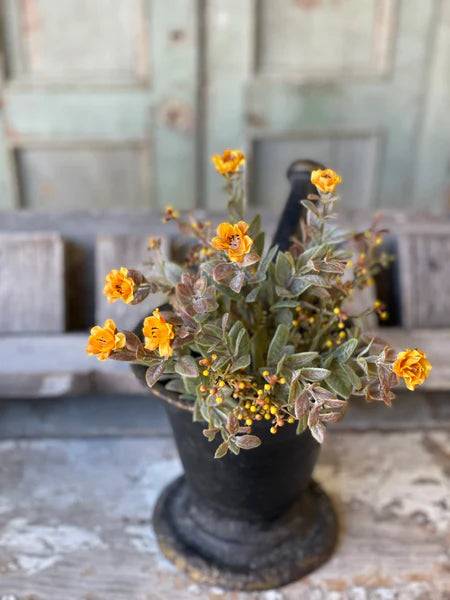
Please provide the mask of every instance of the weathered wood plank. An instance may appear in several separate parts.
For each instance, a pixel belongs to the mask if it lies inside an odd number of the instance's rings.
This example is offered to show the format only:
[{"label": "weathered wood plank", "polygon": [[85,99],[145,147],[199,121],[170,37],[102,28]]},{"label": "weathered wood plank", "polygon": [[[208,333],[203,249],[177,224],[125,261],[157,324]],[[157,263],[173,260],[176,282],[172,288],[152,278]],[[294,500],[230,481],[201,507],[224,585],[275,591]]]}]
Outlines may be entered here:
[{"label": "weathered wood plank", "polygon": [[159,553],[150,522],[151,510],[160,491],[181,469],[171,439],[121,439],[0,441],[0,467],[3,484],[0,496],[0,594],[27,599],[60,600],[64,588],[64,600],[192,600],[444,600],[450,589],[447,536],[449,531],[448,484],[445,459],[450,443],[448,432],[436,431],[425,433],[384,434],[374,433],[329,435],[314,475],[331,495],[340,516],[341,536],[336,553],[328,563],[305,579],[275,591],[241,594],[197,585],[174,569]]},{"label": "weathered wood plank", "polygon": [[[140,320],[151,314],[152,310],[164,302],[164,296],[160,294],[154,294],[138,305],[130,306],[119,300],[113,303],[109,303],[103,292],[105,275],[112,269],[119,269],[123,266],[128,268],[141,270],[145,273],[146,269],[144,264],[148,256],[149,237],[132,235],[102,235],[97,238],[96,249],[96,322],[102,324],[108,318],[113,318],[119,328],[133,330]],[[168,248],[167,239],[162,239],[162,250],[167,256]]]},{"label": "weathered wood plank", "polygon": [[0,234],[0,307],[0,332],[6,333],[19,332],[27,333],[40,332],[60,332],[64,330],[65,324],[64,244],[60,235],[54,233],[13,233],[9,234]]},{"label": "weathered wood plank", "polygon": [[399,262],[398,267],[401,285],[401,314],[403,326],[408,328],[433,327],[445,327],[450,325],[450,275],[449,271],[450,257],[450,227],[445,231],[436,231],[434,227],[425,227],[420,231],[400,234],[398,240]]}]

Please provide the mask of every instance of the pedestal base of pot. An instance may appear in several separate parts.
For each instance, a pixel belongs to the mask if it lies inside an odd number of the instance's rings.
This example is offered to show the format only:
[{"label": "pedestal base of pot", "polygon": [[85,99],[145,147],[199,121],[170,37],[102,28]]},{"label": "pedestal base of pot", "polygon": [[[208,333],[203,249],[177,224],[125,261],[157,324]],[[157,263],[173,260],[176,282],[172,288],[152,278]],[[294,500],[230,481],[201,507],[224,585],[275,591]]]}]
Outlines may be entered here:
[{"label": "pedestal base of pot", "polygon": [[332,554],[337,539],[337,520],[331,501],[319,485],[312,481],[296,503],[284,514],[272,521],[243,521],[230,518],[209,507],[201,506],[201,501],[193,499],[183,475],[169,485],[160,496],[153,515],[153,524],[160,549],[167,558],[196,581],[236,590],[262,590],[278,587],[301,578],[323,564]]}]

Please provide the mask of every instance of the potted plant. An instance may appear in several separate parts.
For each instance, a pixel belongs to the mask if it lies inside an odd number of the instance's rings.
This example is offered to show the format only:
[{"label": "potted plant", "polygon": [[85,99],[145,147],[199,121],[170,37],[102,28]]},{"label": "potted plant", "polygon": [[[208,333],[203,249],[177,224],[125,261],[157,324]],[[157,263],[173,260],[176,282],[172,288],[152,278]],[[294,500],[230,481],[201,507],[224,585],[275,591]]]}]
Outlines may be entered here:
[{"label": "potted plant", "polygon": [[325,440],[326,424],[343,418],[351,394],[392,405],[393,389],[402,377],[411,391],[424,381],[432,367],[421,350],[411,348],[397,354],[389,345],[365,332],[362,317],[372,310],[386,317],[384,306],[378,301],[361,314],[351,313],[351,297],[373,281],[373,276],[389,259],[381,250],[382,232],[374,225],[362,234],[346,233],[332,225],[339,176],[330,169],[313,170],[310,177],[318,192],[301,201],[304,211],[298,237],[291,239],[287,251],[266,247],[259,215],[249,224],[244,220],[242,170],[246,160],[241,152],[228,150],[212,159],[217,170],[224,178],[230,219],[213,230],[211,222],[181,220],[179,213],[169,206],[163,221],[176,220],[181,232],[194,238],[181,265],[165,259],[159,239],[150,239],[148,271],[144,273],[123,267],[106,275],[104,292],[111,303],[119,299],[131,305],[144,301],[151,293],[164,292],[169,303],[148,315],[139,332],[119,331],[112,319],[92,329],[86,351],[97,358],[129,361],[143,370],[146,383],[164,400],[185,472],[162,493],[155,510],[153,522],[160,547],[167,557],[197,580],[235,589],[263,589],[275,587],[301,577],[324,562],[334,549],[337,532],[336,518],[329,497],[310,479],[321,443]]}]

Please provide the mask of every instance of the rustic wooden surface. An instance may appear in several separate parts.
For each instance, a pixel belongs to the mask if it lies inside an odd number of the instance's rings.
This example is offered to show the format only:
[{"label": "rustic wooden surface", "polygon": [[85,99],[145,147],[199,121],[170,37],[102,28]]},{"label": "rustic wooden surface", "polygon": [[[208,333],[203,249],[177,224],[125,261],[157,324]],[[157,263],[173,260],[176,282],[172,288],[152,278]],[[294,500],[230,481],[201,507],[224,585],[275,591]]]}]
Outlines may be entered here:
[{"label": "rustic wooden surface", "polygon": [[436,231],[434,227],[424,227],[422,231],[401,234],[398,238],[398,269],[401,287],[401,310],[403,326],[409,328],[432,327],[444,327],[450,325],[450,282],[448,274],[450,255],[450,228]]},{"label": "rustic wooden surface", "polygon": [[63,331],[65,326],[64,246],[61,236],[56,233],[1,233],[0,238],[0,332],[5,333],[23,332],[27,333],[44,332],[53,333]]},{"label": "rustic wooden surface", "polygon": [[448,546],[449,536],[449,467],[450,435],[442,429],[427,432],[379,433],[333,433],[323,448],[315,476],[332,496],[340,516],[341,536],[336,554],[325,566],[304,580],[278,590],[250,594],[228,593],[220,589],[199,586],[178,572],[159,553],[150,523],[151,508],[163,486],[181,471],[171,437],[108,439],[9,440],[0,442],[0,598],[11,600],[178,600],[202,599],[219,600],[441,600],[449,599],[450,587]]}]

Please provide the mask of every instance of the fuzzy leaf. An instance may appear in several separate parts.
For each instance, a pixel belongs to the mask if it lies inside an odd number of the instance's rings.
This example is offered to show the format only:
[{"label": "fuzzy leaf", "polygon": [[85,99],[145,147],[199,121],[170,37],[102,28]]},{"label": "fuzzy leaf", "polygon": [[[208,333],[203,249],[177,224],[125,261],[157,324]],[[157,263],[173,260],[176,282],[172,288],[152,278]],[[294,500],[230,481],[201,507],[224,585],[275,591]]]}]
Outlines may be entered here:
[{"label": "fuzzy leaf", "polygon": [[235,438],[236,445],[240,448],[246,450],[252,449],[258,447],[261,443],[261,439],[254,435],[242,435]]},{"label": "fuzzy leaf", "polygon": [[185,392],[184,384],[183,384],[182,380],[178,379],[172,379],[165,385],[165,389],[176,392],[181,393]]},{"label": "fuzzy leaf", "polygon": [[184,355],[179,358],[177,362],[175,367],[175,371],[179,374],[185,377],[191,378],[195,378],[199,375],[198,368],[197,364],[194,358],[190,355]]},{"label": "fuzzy leaf", "polygon": [[310,403],[308,393],[305,391],[299,395],[295,402],[295,414],[297,419],[301,419],[307,415],[310,408]]},{"label": "fuzzy leaf", "polygon": [[333,355],[338,361],[343,362],[347,362],[352,355],[356,348],[358,344],[358,340],[354,338],[351,338],[344,343],[339,346],[334,350]]},{"label": "fuzzy leaf", "polygon": [[352,385],[346,374],[344,370],[340,368],[338,363],[334,362],[330,367],[331,374],[325,379],[326,385],[330,387],[333,392],[346,399],[349,397],[352,390]]},{"label": "fuzzy leaf", "polygon": [[158,380],[164,372],[166,364],[164,360],[154,365],[149,367],[146,371],[145,379],[149,387],[152,387]]},{"label": "fuzzy leaf", "polygon": [[299,353],[293,354],[286,358],[285,366],[293,370],[299,369],[309,364],[314,361],[314,359],[318,356],[318,352],[303,352]]},{"label": "fuzzy leaf", "polygon": [[313,427],[309,427],[312,435],[316,440],[318,442],[321,444],[323,443],[325,438],[326,432],[325,428],[321,422],[319,420]]},{"label": "fuzzy leaf", "polygon": [[235,372],[241,369],[243,369],[250,365],[251,359],[251,358],[249,354],[244,354],[246,355],[242,355],[235,360],[233,360],[232,367],[230,372]]},{"label": "fuzzy leaf", "polygon": [[214,268],[213,275],[213,279],[217,282],[222,280],[232,275],[234,271],[234,266],[229,263],[220,263]]},{"label": "fuzzy leaf", "polygon": [[279,252],[276,259],[275,268],[275,277],[276,281],[280,287],[284,288],[288,288],[292,277],[294,273],[294,269],[288,257],[288,253],[283,252]]},{"label": "fuzzy leaf", "polygon": [[234,435],[238,432],[239,428],[239,422],[237,418],[234,414],[235,413],[229,413],[227,419],[227,428],[230,433],[230,434]]},{"label": "fuzzy leaf", "polygon": [[207,285],[207,281],[205,277],[201,276],[202,277],[198,278],[194,284],[194,290],[199,296],[203,296],[206,290]]},{"label": "fuzzy leaf", "polygon": [[309,367],[301,369],[300,374],[301,377],[310,381],[319,381],[326,378],[330,373],[328,369],[312,367]]},{"label": "fuzzy leaf", "polygon": [[241,263],[243,267],[246,267],[256,263],[260,260],[260,257],[255,253],[250,253],[245,255],[242,263]]},{"label": "fuzzy leaf", "polygon": [[245,274],[242,272],[240,272],[230,281],[229,286],[231,290],[233,290],[237,295],[241,291],[245,278]]},{"label": "fuzzy leaf", "polygon": [[288,327],[284,324],[279,324],[271,341],[269,347],[268,351],[267,360],[268,365],[274,365],[278,363],[282,356],[284,352],[284,348],[287,342],[290,332]]},{"label": "fuzzy leaf", "polygon": [[214,455],[214,458],[220,458],[227,454],[228,450],[228,442],[225,441],[221,443],[217,449]]}]

